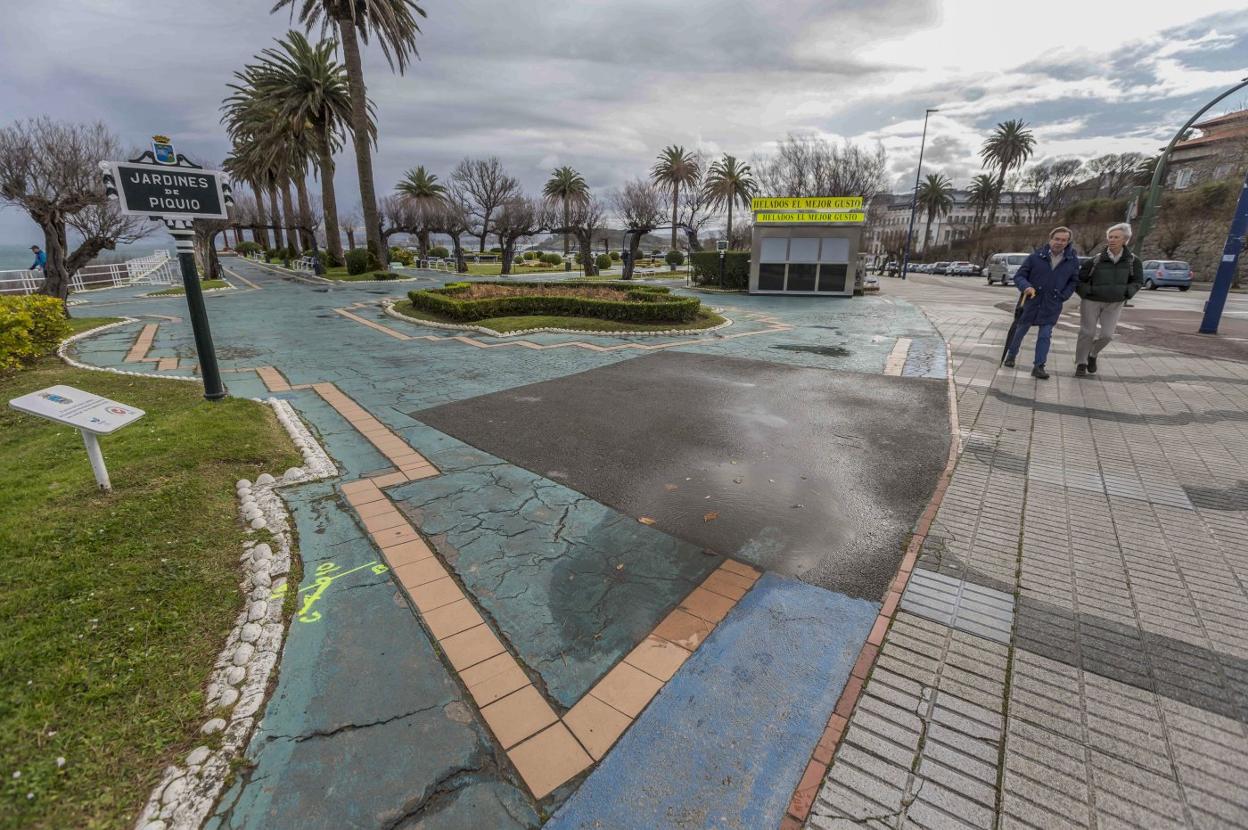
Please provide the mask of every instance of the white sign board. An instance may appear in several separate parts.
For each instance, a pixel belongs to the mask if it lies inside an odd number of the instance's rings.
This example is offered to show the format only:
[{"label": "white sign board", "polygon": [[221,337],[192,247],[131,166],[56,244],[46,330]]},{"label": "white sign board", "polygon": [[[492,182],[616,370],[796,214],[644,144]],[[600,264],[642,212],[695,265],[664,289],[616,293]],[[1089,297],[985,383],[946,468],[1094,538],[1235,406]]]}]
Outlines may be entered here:
[{"label": "white sign board", "polygon": [[10,406],[17,410],[41,417],[94,434],[109,434],[131,423],[144,415],[144,411],[70,386],[58,385],[10,400]]}]

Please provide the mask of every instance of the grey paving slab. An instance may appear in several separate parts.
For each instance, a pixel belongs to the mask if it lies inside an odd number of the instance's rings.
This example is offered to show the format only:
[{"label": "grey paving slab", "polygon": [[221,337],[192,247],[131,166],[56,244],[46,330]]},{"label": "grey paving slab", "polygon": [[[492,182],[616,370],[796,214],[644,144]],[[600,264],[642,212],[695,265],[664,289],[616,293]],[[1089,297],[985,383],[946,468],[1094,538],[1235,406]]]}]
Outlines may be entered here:
[{"label": "grey paving slab", "polygon": [[976,585],[919,567],[912,574],[900,603],[902,608],[912,613],[966,632],[1004,643],[1009,643],[1013,621],[1014,598],[1006,593]]}]

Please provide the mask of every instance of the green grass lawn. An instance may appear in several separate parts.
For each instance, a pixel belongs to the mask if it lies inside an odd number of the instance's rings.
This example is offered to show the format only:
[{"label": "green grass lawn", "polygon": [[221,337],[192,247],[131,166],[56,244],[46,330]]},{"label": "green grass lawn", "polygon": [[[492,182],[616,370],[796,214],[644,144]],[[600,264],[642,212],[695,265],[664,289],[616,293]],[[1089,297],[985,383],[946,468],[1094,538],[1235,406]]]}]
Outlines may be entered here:
[{"label": "green grass lawn", "polygon": [[[724,322],[724,318],[704,308],[695,320],[687,323],[669,323],[657,324],[622,322],[581,317],[546,315],[530,315],[489,318],[472,323],[503,333],[546,327],[601,332],[695,330],[709,328]],[[446,323],[457,322],[412,307],[410,301],[402,300],[394,305],[395,311],[415,319]]]},{"label": "green grass lawn", "polygon": [[109,495],[97,491],[79,432],[6,408],[0,411],[0,606],[0,664],[0,828],[130,828],[163,768],[203,741],[195,732],[204,719],[203,687],[241,604],[239,558],[245,534],[237,516],[233,482],[298,465],[301,459],[269,408],[241,398],[208,404],[197,385],[73,369],[50,357],[23,371],[0,377],[0,396],[6,399],[57,383],[70,385],[143,408],[148,414],[130,426],[100,440],[114,489]]},{"label": "green grass lawn", "polygon": [[101,326],[116,322],[122,318],[106,317],[71,317],[69,320],[71,330],[71,334],[76,334]]},{"label": "green grass lawn", "polygon": [[[231,287],[229,283],[221,278],[217,280],[201,280],[200,284],[203,291],[215,289],[227,288]],[[146,296],[164,296],[181,295],[186,292],[183,286],[178,285],[150,293]]]}]

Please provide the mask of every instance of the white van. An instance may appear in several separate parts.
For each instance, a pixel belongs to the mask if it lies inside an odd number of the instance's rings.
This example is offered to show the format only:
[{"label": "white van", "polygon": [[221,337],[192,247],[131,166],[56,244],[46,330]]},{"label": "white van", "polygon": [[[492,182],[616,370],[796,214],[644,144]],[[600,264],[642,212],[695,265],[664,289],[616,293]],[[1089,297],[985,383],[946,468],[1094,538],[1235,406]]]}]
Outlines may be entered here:
[{"label": "white van", "polygon": [[984,271],[989,286],[999,281],[1003,286],[1013,284],[1014,275],[1017,270],[1024,262],[1029,255],[1028,253],[1011,252],[994,254],[989,259]]}]

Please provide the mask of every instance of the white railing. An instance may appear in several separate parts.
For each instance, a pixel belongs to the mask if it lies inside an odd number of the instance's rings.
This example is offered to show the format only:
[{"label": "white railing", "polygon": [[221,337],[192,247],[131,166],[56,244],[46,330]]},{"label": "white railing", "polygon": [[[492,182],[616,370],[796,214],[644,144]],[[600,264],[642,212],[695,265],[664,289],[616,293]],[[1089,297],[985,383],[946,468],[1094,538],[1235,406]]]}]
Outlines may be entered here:
[{"label": "white railing", "polygon": [[[176,262],[168,251],[160,250],[151,255],[119,263],[86,265],[69,278],[71,291],[87,291],[141,284],[164,285],[172,284],[177,275]],[[21,295],[35,293],[40,289],[44,281],[43,272],[35,270],[0,271],[0,295]]]},{"label": "white railing", "polygon": [[305,256],[296,260],[292,263],[292,267],[296,272],[315,273],[315,266],[313,257],[309,256]]},{"label": "white railing", "polygon": [[417,260],[416,267],[428,270],[441,271],[448,273],[455,273],[455,263],[453,259],[447,259],[431,258],[423,260]]}]

